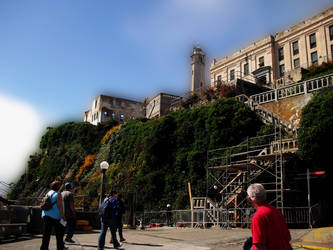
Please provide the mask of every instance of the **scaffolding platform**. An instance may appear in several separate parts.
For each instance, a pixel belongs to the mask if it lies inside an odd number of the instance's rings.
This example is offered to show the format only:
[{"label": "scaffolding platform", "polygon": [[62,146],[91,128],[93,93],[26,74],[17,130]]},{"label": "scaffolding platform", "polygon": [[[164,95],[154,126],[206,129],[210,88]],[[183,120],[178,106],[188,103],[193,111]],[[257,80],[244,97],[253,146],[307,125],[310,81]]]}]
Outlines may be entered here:
[{"label": "scaffolding platform", "polygon": [[[283,209],[284,205],[284,193],[294,191],[284,187],[284,161],[289,158],[294,156],[294,154],[297,150],[297,139],[293,138],[282,138],[281,129],[277,132],[276,128],[273,134],[250,138],[236,146],[211,150],[207,154],[207,171],[206,208],[217,209],[226,209],[229,211],[235,210],[234,217],[230,219],[236,224],[238,220],[243,220],[242,216],[246,214],[235,212],[240,209],[250,209],[250,205],[247,201],[246,189],[250,184],[264,181],[265,188],[270,195],[267,202],[274,205],[278,208]],[[223,216],[219,214],[219,218],[215,218],[211,215],[212,222],[217,223]],[[207,198],[214,195],[214,202]]]}]

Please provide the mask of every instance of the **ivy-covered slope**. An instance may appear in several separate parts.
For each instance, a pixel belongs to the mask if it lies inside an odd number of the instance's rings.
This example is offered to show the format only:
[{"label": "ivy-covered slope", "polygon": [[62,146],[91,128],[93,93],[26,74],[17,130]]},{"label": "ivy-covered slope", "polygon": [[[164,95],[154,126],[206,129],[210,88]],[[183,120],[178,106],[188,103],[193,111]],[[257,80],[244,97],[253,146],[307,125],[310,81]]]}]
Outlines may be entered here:
[{"label": "ivy-covered slope", "polygon": [[41,151],[36,153],[30,157],[26,172],[21,178],[10,195],[11,200],[36,195],[41,188],[45,188],[55,178],[59,176],[74,183],[76,195],[87,195],[88,207],[92,208],[96,207],[100,188],[101,172],[99,165],[101,161],[106,160],[111,164],[106,173],[107,190],[114,188],[125,194],[133,192],[137,192],[137,201],[140,207],[146,209],[159,209],[164,208],[166,203],[172,203],[175,210],[189,207],[187,183],[191,182],[193,195],[200,196],[205,194],[206,158],[207,150],[221,147],[232,146],[242,141],[248,136],[254,136],[263,126],[252,111],[245,105],[231,98],[221,98],[209,106],[187,110],[180,110],[157,120],[138,119],[129,121],[121,126],[117,126],[113,123],[98,126],[94,126],[86,123],[67,123],[55,128],[49,129],[42,138],[40,144]]},{"label": "ivy-covered slope", "polygon": [[304,107],[302,111],[301,126],[298,137],[299,141],[299,152],[302,159],[304,159],[304,163],[312,170],[324,170],[331,173],[332,171],[332,161],[331,157],[332,153],[333,133],[333,87],[323,89],[317,93],[309,103]]}]

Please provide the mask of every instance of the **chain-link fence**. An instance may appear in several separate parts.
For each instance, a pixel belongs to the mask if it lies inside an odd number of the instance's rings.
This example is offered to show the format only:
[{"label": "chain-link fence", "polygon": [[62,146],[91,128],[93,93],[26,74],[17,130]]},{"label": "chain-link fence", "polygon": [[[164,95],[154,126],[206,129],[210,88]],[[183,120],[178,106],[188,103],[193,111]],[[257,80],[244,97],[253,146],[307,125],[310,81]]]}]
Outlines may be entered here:
[{"label": "chain-link fence", "polygon": [[[251,218],[255,212],[255,208],[238,208],[236,209],[206,209],[184,210],[161,211],[139,212],[136,213],[137,222],[143,227],[175,226],[180,227],[206,227],[217,226],[223,228],[237,227],[250,228],[251,224]],[[314,222],[318,214],[317,207],[312,207],[309,218],[309,207],[284,207],[283,211],[287,224],[293,227],[301,227],[303,228]]]}]

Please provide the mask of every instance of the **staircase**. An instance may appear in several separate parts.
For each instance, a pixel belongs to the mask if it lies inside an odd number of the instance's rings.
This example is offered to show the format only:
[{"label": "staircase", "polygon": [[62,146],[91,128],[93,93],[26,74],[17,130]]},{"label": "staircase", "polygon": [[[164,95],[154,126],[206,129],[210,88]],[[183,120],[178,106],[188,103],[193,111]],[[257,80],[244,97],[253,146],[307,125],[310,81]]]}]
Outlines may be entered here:
[{"label": "staircase", "polygon": [[264,123],[267,124],[272,124],[272,125],[276,124],[279,126],[286,132],[290,135],[294,135],[297,134],[297,127],[293,124],[280,117],[279,115],[269,111],[261,105],[259,104],[261,103],[254,101],[257,99],[253,99],[252,96],[248,97],[246,95],[242,94],[243,95],[236,96],[235,98],[240,101],[245,103],[248,104],[252,111],[254,111],[259,119]]},{"label": "staircase", "polygon": [[211,186],[217,187],[218,193],[221,196],[219,201],[215,202],[207,197],[200,197],[194,198],[194,209],[198,209],[205,210],[205,215],[206,221],[222,226],[227,224],[236,226],[242,220],[247,216],[244,211],[250,207],[247,201],[246,190],[251,183],[265,181],[265,186],[268,192],[275,194],[269,202],[280,208],[283,208],[283,194],[284,190],[283,181],[283,164],[284,158],[297,151],[297,139],[293,138],[281,138],[281,129],[278,133],[258,137],[250,138],[245,142],[233,147],[212,150],[208,152],[208,168],[207,183],[209,188],[209,177],[215,182]]},{"label": "staircase", "polygon": [[263,104],[280,100],[300,95],[306,95],[320,89],[328,87],[333,86],[333,74],[328,75],[324,76],[301,82],[292,84],[250,96],[242,95],[237,96],[236,99],[245,103],[249,105],[250,107],[264,123],[277,124],[289,134],[297,135],[297,126],[296,126],[290,122],[285,120],[277,114],[270,112],[261,105]]},{"label": "staircase", "polygon": [[[221,224],[223,220],[223,209],[222,209],[213,201],[210,198],[206,197],[193,197],[192,199],[193,205],[193,209],[197,211],[195,212],[201,211],[203,214],[203,224],[205,224],[208,222],[217,225]],[[199,225],[194,225],[197,226]]]},{"label": "staircase", "polygon": [[[269,202],[274,203],[279,208],[283,208],[283,194],[286,190],[284,188],[283,163],[286,157],[297,151],[298,147],[297,142],[297,127],[290,122],[283,119],[277,114],[271,112],[262,106],[262,104],[298,95],[307,94],[322,88],[332,86],[333,84],[333,74],[290,85],[272,90],[248,97],[244,95],[237,96],[236,98],[250,106],[250,107],[264,123],[275,125],[280,129],[279,133],[276,132],[272,135],[265,135],[269,139],[261,138],[249,138],[247,142],[233,147],[212,150],[208,152],[208,164],[207,187],[211,186],[208,179],[211,178],[213,184],[219,188],[218,194],[221,195],[221,201],[215,202],[207,197],[193,197],[193,211],[199,211],[203,213],[203,224],[208,222],[222,226],[232,221],[235,226],[240,216],[244,216],[243,209],[248,209],[249,205],[246,201],[246,190],[247,186],[256,181],[265,180],[265,187],[268,187],[267,192],[275,194],[275,199]],[[282,138],[281,133],[281,129],[293,136],[291,138]]]}]

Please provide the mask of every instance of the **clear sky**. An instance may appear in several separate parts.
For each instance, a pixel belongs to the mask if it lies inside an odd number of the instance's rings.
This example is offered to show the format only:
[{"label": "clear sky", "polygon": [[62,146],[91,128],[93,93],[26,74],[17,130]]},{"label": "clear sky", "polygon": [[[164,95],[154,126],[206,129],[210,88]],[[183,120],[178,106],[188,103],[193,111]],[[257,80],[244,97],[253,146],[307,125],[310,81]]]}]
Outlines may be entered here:
[{"label": "clear sky", "polygon": [[0,165],[0,181],[12,181],[21,174],[26,165],[27,156],[36,150],[40,136],[47,127],[67,121],[83,121],[84,111],[89,109],[93,99],[101,93],[143,101],[144,97],[151,97],[161,91],[181,95],[190,89],[190,56],[193,46],[199,43],[207,55],[207,65],[215,58],[220,58],[270,34],[274,34],[316,14],[325,9],[333,6],[332,0],[168,0],[18,0],[0,0],[0,110],[2,111],[0,129],[0,158],[4,159]]}]

